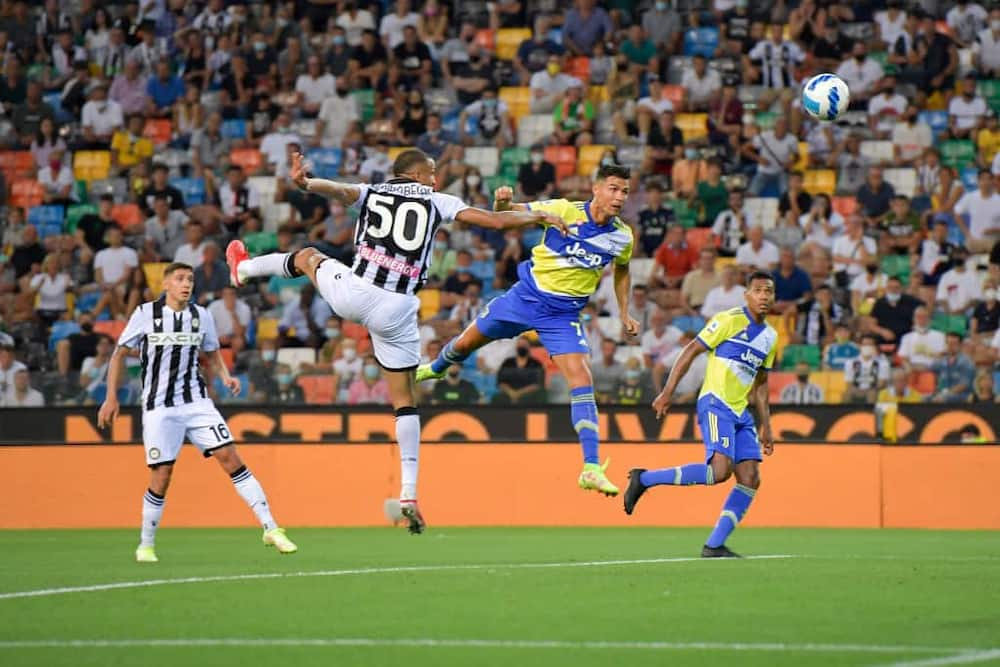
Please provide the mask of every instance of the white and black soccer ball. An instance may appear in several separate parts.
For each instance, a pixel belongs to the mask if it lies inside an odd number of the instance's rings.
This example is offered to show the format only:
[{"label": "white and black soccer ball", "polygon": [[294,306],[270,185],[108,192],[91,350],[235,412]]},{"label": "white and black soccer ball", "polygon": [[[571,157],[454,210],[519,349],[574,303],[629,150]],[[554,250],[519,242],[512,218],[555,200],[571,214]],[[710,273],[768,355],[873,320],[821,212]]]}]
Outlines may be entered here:
[{"label": "white and black soccer ball", "polygon": [[802,104],[807,113],[814,118],[821,121],[833,121],[840,117],[847,109],[850,101],[850,92],[846,83],[837,75],[830,73],[822,73],[814,76],[807,81],[802,89],[801,96]]}]

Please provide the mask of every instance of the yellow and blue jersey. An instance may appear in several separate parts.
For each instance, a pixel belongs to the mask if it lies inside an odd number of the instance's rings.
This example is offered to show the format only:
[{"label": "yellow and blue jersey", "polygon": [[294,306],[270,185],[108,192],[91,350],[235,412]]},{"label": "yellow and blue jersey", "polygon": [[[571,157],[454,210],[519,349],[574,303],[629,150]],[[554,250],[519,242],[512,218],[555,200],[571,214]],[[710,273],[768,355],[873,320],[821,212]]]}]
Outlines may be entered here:
[{"label": "yellow and blue jersey", "polygon": [[615,215],[603,225],[595,223],[590,213],[590,202],[574,202],[564,199],[555,199],[527,204],[529,210],[550,213],[563,219],[570,225],[571,233],[565,236],[556,228],[547,227],[539,244],[533,249],[531,258],[519,266],[519,278],[543,296],[569,300],[573,307],[580,308],[596,292],[602,273],[608,264],[626,265],[630,261],[633,250],[633,236],[631,228]]},{"label": "yellow and blue jersey", "polygon": [[747,408],[749,394],[759,370],[771,370],[775,360],[778,334],[774,328],[767,323],[759,324],[752,319],[744,306],[721,312],[714,316],[698,334],[697,340],[708,349],[708,360],[698,404],[707,402],[725,405],[737,417],[741,416]]}]

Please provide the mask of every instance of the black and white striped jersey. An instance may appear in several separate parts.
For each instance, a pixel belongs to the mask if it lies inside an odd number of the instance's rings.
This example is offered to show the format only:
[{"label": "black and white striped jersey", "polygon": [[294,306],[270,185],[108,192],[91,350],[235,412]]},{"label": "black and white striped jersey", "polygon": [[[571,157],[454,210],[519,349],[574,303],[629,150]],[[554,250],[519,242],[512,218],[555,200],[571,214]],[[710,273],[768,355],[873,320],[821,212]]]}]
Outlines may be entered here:
[{"label": "black and white striped jersey", "polygon": [[183,311],[176,312],[166,305],[165,296],[155,301],[144,303],[134,311],[126,327],[119,338],[118,345],[140,351],[142,386],[142,404],[144,411],[177,406],[208,398],[207,386],[200,372],[198,356],[199,351],[212,352],[219,349],[220,345],[213,317],[206,308],[191,303]]},{"label": "black and white striped jersey", "polygon": [[460,211],[469,207],[460,199],[451,195],[435,192],[432,188],[411,180],[397,178],[384,183],[373,185],[359,185],[360,196],[356,204],[360,211],[355,234],[356,253],[352,272],[367,282],[389,291],[405,294],[415,294],[426,282],[435,236],[441,223],[453,220]]}]

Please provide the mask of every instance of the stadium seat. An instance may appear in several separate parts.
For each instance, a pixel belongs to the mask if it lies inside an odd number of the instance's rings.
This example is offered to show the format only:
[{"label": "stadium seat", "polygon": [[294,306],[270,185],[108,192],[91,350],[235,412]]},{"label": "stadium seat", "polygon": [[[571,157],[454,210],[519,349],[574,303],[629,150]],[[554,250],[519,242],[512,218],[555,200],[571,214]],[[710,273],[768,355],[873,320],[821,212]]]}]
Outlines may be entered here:
[{"label": "stadium seat", "polygon": [[248,127],[246,121],[242,119],[229,119],[222,122],[221,133],[223,138],[234,140],[246,140],[248,137]]},{"label": "stadium seat", "polygon": [[394,162],[398,157],[402,153],[413,148],[412,146],[393,146],[395,147],[390,147],[387,154],[390,162]]},{"label": "stadium seat", "polygon": [[796,376],[794,373],[777,371],[768,373],[768,386],[770,402],[776,404],[780,402],[780,395],[785,387],[796,382]]},{"label": "stadium seat", "polygon": [[487,146],[483,147],[469,147],[465,149],[464,158],[465,163],[471,166],[477,167],[483,177],[491,177],[496,175],[499,169],[500,159],[497,148],[493,146]]},{"label": "stadium seat", "polygon": [[911,168],[893,168],[884,170],[884,179],[893,186],[896,193],[909,197],[913,197],[916,193],[917,187],[917,174],[915,169]]},{"label": "stadium seat", "polygon": [[171,141],[173,132],[171,120],[164,118],[147,118],[143,128],[143,136],[149,139],[157,146],[164,146]]},{"label": "stadium seat", "polygon": [[73,166],[74,178],[78,180],[92,181],[96,180],[107,179],[110,173],[111,163],[111,153],[108,151],[77,151],[74,155]]},{"label": "stadium seat", "polygon": [[18,179],[11,184],[11,189],[10,204],[24,208],[29,208],[43,204],[44,191],[42,186],[36,180]]},{"label": "stadium seat", "polygon": [[938,136],[949,129],[949,120],[947,111],[936,110],[938,111],[921,111],[918,115],[918,120],[930,126],[935,139]]},{"label": "stadium seat", "polygon": [[766,230],[770,230],[777,226],[779,214],[779,200],[775,197],[747,197],[744,201],[744,207],[747,213],[748,225],[760,225]]},{"label": "stadium seat", "polygon": [[106,321],[99,321],[94,323],[94,332],[98,334],[105,334],[113,340],[117,341],[121,334],[124,330],[127,323],[123,320],[108,320]]},{"label": "stadium seat", "polygon": [[545,367],[546,371],[554,370],[556,367],[548,351],[543,347],[539,345],[533,345],[531,348],[531,357],[533,358]]},{"label": "stadium seat", "polygon": [[526,86],[518,87],[501,87],[499,95],[500,99],[507,105],[511,117],[518,121],[523,117],[530,113],[530,105],[531,95],[530,88]]},{"label": "stadium seat", "polygon": [[892,142],[888,141],[870,140],[860,142],[860,151],[861,155],[866,156],[876,163],[891,163],[894,159],[894,151]]},{"label": "stadium seat", "polygon": [[781,360],[781,368],[784,370],[791,370],[800,362],[807,363],[813,370],[818,370],[821,365],[821,350],[819,346],[815,345],[791,344],[786,346],[783,352]]},{"label": "stadium seat", "polygon": [[306,160],[312,164],[312,171],[318,178],[336,179],[340,172],[343,159],[343,151],[339,148],[312,148],[306,154]]},{"label": "stadium seat", "polygon": [[292,132],[299,136],[303,143],[304,144],[309,142],[316,134],[316,120],[309,118],[301,118],[292,122],[291,128]]},{"label": "stadium seat", "polygon": [[423,289],[417,293],[420,303],[420,318],[422,321],[431,319],[437,315],[441,309],[441,292],[437,289],[430,288],[428,289]]},{"label": "stadium seat", "polygon": [[615,147],[611,145],[591,144],[580,147],[578,153],[577,174],[584,176],[590,176],[599,165],[602,155],[609,150],[614,151]]},{"label": "stadium seat", "polygon": [[843,371],[836,371],[828,370],[826,371],[818,371],[810,373],[810,381],[823,389],[824,393],[825,402],[831,404],[841,403],[847,387]]},{"label": "stadium seat", "polygon": [[905,287],[909,285],[912,268],[910,262],[910,258],[905,255],[890,255],[883,256],[880,266],[883,273],[890,277],[898,277]]},{"label": "stadium seat", "polygon": [[259,341],[264,340],[272,340],[278,338],[278,320],[273,318],[262,318],[257,319],[256,339]]},{"label": "stadium seat", "polygon": [[235,363],[235,356],[232,348],[225,347],[219,349],[220,354],[225,365],[227,369],[231,372],[233,371]]},{"label": "stadium seat", "polygon": [[367,123],[374,118],[375,110],[375,91],[372,89],[362,89],[351,91],[357,104],[358,113],[363,123]]},{"label": "stadium seat", "polygon": [[151,262],[142,264],[142,266],[146,280],[147,286],[153,295],[158,297],[162,290],[163,275],[168,263],[164,262]]},{"label": "stadium seat", "polygon": [[500,174],[512,179],[516,179],[521,166],[530,161],[530,148],[526,146],[505,148],[501,153],[500,158]]},{"label": "stadium seat", "polygon": [[517,127],[518,141],[519,145],[526,146],[530,146],[542,142],[552,135],[554,128],[554,122],[551,114],[533,114],[523,116],[520,120]]},{"label": "stadium seat", "polygon": [[693,252],[698,253],[704,247],[711,245],[712,228],[692,228],[686,230],[686,240]]},{"label": "stadium seat", "polygon": [[681,85],[675,84],[664,84],[662,98],[668,100],[673,104],[675,111],[678,111],[682,109],[686,96],[686,91]]},{"label": "stadium seat", "polygon": [[513,60],[521,43],[532,38],[532,30],[529,28],[502,28],[497,31],[495,38],[495,54],[498,59],[503,60]]},{"label": "stadium seat", "polygon": [[595,107],[595,111],[598,106],[610,101],[610,92],[607,86],[603,85],[593,85],[588,87],[588,99]]},{"label": "stadium seat", "polygon": [[98,179],[90,182],[89,191],[91,200],[96,199],[105,194],[110,194],[116,202],[125,201],[128,197],[128,183],[126,178],[116,178]]},{"label": "stadium seat", "polygon": [[755,114],[755,124],[763,131],[772,129],[778,116],[777,112],[765,111]]},{"label": "stadium seat", "polygon": [[569,58],[566,66],[562,72],[576,78],[585,83],[590,82],[590,61],[589,57],[583,56]]},{"label": "stadium seat", "polygon": [[965,317],[959,315],[952,315],[940,312],[938,312],[933,315],[930,327],[944,333],[956,333],[963,336],[967,333],[968,321]]},{"label": "stadium seat", "polygon": [[633,257],[629,263],[630,276],[632,285],[646,285],[648,281],[652,268],[654,262],[653,258]]},{"label": "stadium seat", "polygon": [[976,150],[975,145],[972,141],[964,140],[949,140],[941,143],[939,147],[942,163],[950,167],[960,171],[966,167],[974,164],[976,159]]},{"label": "stadium seat", "polygon": [[316,359],[316,354],[314,349],[310,347],[282,347],[277,354],[277,362],[288,365],[292,370],[293,373],[298,373],[301,367],[306,364],[311,365],[315,363]]},{"label": "stadium seat", "polygon": [[1000,80],[990,78],[979,80],[977,87],[978,94],[984,98],[991,110],[995,113],[1000,113]]},{"label": "stadium seat", "polygon": [[230,159],[231,163],[240,167],[249,175],[251,175],[261,170],[264,165],[263,157],[259,150],[252,148],[240,148],[238,149],[233,149],[230,154]]},{"label": "stadium seat", "polygon": [[617,152],[618,158],[620,163],[631,168],[635,169],[641,166],[645,158],[646,150],[645,146],[633,145],[622,145]]},{"label": "stadium seat", "polygon": [[799,141],[798,146],[798,159],[792,167],[792,171],[803,172],[809,168],[809,147],[808,142],[803,141]]},{"label": "stadium seat", "polygon": [[702,55],[709,59],[713,58],[719,42],[719,32],[718,28],[712,27],[702,27],[700,28],[691,28],[685,31],[683,43],[683,52],[685,56]]},{"label": "stadium seat", "polygon": [[86,215],[91,214],[97,214],[98,210],[97,206],[87,203],[85,204],[75,204],[68,207],[66,212],[65,227],[67,233],[73,233],[78,225],[80,219]]},{"label": "stadium seat", "polygon": [[475,41],[481,48],[491,53],[492,54],[496,48],[496,34],[494,30],[489,28],[481,28],[476,32]]},{"label": "stadium seat", "polygon": [[20,177],[29,177],[34,175],[36,166],[33,155],[30,151],[0,151],[0,171],[3,171],[8,182],[12,182]]},{"label": "stadium seat", "polygon": [[804,174],[804,181],[803,186],[805,191],[813,195],[824,193],[832,196],[836,187],[837,176],[835,170],[827,170],[807,170]]},{"label": "stadium seat", "polygon": [[144,220],[142,213],[138,205],[131,203],[125,203],[123,204],[115,204],[112,209],[112,218],[119,227],[126,229],[141,224]]},{"label": "stadium seat", "polygon": [[320,375],[304,375],[297,378],[296,382],[303,390],[305,402],[311,405],[328,405],[334,403],[336,385],[334,376],[326,374]]},{"label": "stadium seat", "polygon": [[935,373],[931,371],[919,371],[911,374],[910,381],[910,386],[916,391],[926,396],[929,396],[935,393],[937,384],[937,377]]},{"label": "stadium seat", "polygon": [[556,170],[557,181],[572,175],[576,174],[577,152],[576,147],[570,146],[551,145],[545,147],[545,159],[554,165]]},{"label": "stadium seat", "polygon": [[173,178],[168,182],[182,193],[185,205],[189,206],[205,204],[207,195],[205,182],[203,178]]},{"label": "stadium seat", "polygon": [[55,352],[56,344],[61,340],[68,338],[69,336],[80,332],[80,326],[78,322],[71,320],[60,320],[53,323],[49,336],[48,345],[49,352]]},{"label": "stadium seat", "polygon": [[27,222],[36,228],[40,241],[48,237],[60,235],[63,231],[63,227],[65,215],[65,210],[63,206],[41,205],[28,209],[27,218]]},{"label": "stadium seat", "polygon": [[698,214],[697,210],[689,205],[688,201],[683,199],[674,199],[669,202],[669,206],[673,212],[676,219],[684,228],[693,228],[697,224]]},{"label": "stadium seat", "polygon": [[676,120],[675,124],[681,131],[685,142],[707,137],[708,133],[708,129],[707,125],[708,117],[707,113],[681,113],[676,115]]},{"label": "stadium seat", "polygon": [[856,197],[850,196],[840,196],[838,197],[833,197],[831,201],[833,211],[838,213],[845,218],[853,214],[859,210],[859,205]]},{"label": "stadium seat", "polygon": [[344,337],[353,339],[359,342],[368,338],[368,331],[363,325],[345,320],[342,323],[342,332]]}]

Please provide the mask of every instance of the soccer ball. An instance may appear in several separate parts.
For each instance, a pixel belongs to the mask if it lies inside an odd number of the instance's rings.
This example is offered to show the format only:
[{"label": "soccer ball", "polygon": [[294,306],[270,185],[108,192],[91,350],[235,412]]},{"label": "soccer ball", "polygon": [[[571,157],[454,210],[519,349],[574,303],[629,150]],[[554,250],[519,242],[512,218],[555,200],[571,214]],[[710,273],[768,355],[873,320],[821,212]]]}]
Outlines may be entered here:
[{"label": "soccer ball", "polygon": [[847,110],[850,100],[850,93],[847,84],[839,77],[831,73],[824,73],[811,77],[803,87],[801,95],[802,104],[806,111],[814,118],[821,121],[832,121],[837,119]]}]

